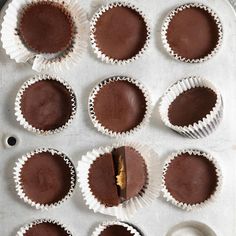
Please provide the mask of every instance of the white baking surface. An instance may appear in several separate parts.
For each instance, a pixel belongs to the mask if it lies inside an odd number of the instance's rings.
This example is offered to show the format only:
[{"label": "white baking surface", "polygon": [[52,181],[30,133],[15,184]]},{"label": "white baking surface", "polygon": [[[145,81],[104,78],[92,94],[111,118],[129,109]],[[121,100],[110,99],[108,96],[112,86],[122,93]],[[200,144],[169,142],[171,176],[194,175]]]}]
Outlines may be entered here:
[{"label": "white baking surface", "polygon": [[[217,12],[222,21],[224,29],[224,38],[223,45],[219,53],[211,60],[202,64],[192,65],[179,62],[174,60],[166,54],[160,41],[160,28],[165,16],[172,8],[189,1],[183,0],[150,0],[146,1],[135,0],[151,20],[152,37],[150,46],[146,54],[136,62],[125,66],[108,65],[101,63],[89,49],[82,59],[80,64],[71,71],[62,73],[60,76],[70,83],[76,92],[78,100],[78,112],[76,118],[70,127],[61,134],[45,137],[32,134],[23,129],[16,121],[14,115],[14,101],[17,91],[23,82],[35,73],[29,64],[17,64],[6,56],[4,50],[0,48],[0,91],[1,95],[0,104],[0,134],[2,139],[6,134],[17,135],[20,140],[18,147],[7,149],[2,144],[0,148],[0,236],[14,236],[20,226],[40,217],[55,218],[67,225],[76,236],[90,236],[96,225],[105,220],[112,220],[113,218],[94,213],[86,207],[81,195],[79,186],[77,186],[74,196],[59,208],[44,212],[38,211],[25,204],[15,193],[12,170],[16,160],[23,154],[37,147],[52,147],[66,153],[76,165],[82,154],[98,146],[111,144],[114,140],[99,133],[92,125],[87,112],[87,101],[90,91],[97,82],[109,76],[116,75],[127,75],[139,79],[150,90],[155,106],[153,115],[150,124],[140,132],[127,139],[137,141],[151,145],[160,155],[163,160],[170,152],[185,148],[200,148],[210,151],[221,165],[224,178],[222,192],[215,202],[201,210],[190,212],[186,212],[173,206],[161,199],[157,199],[151,207],[141,210],[130,222],[139,227],[146,236],[164,236],[172,226],[182,221],[197,220],[209,225],[220,236],[236,236],[236,226],[236,130],[235,122],[236,110],[236,19],[235,14],[227,2],[223,0],[198,0],[207,4]],[[158,115],[156,104],[166,88],[172,83],[181,78],[193,75],[203,76],[218,86],[222,93],[225,105],[224,120],[215,133],[205,139],[197,140],[191,140],[180,136],[167,128],[162,124]],[[81,0],[82,6],[89,12],[91,0]]]}]

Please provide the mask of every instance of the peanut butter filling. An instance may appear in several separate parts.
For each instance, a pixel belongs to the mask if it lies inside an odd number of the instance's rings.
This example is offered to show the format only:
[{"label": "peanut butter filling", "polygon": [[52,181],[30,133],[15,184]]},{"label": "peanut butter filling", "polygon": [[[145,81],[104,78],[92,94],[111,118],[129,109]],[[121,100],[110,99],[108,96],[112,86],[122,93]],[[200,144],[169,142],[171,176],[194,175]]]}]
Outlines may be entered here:
[{"label": "peanut butter filling", "polygon": [[124,160],[120,155],[118,165],[118,175],[116,177],[116,184],[119,186],[121,190],[124,190],[126,187],[126,178],[125,167]]}]

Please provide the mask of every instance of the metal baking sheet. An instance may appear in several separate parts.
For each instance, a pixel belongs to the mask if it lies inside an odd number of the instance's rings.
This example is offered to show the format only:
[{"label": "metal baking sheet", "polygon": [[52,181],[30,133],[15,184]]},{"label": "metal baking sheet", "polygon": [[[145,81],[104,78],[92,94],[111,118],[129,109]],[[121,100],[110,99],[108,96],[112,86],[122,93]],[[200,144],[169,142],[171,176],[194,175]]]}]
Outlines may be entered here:
[{"label": "metal baking sheet", "polygon": [[[19,228],[26,223],[38,218],[54,218],[66,224],[75,235],[83,236],[90,235],[95,227],[104,220],[113,220],[114,218],[94,213],[85,206],[78,185],[73,197],[60,207],[46,212],[38,211],[30,207],[17,197],[14,187],[12,171],[16,160],[23,154],[38,147],[52,147],[66,153],[76,165],[82,154],[96,147],[103,145],[108,145],[116,141],[97,132],[89,119],[87,108],[87,102],[90,91],[97,82],[111,75],[128,75],[142,81],[150,91],[155,106],[150,124],[140,132],[126,139],[148,144],[158,152],[163,161],[170,152],[185,148],[200,148],[211,152],[218,161],[222,169],[224,180],[222,192],[215,202],[200,210],[187,213],[172,206],[161,198],[156,200],[153,205],[140,211],[130,222],[140,228],[146,236],[164,236],[172,226],[180,222],[193,220],[200,221],[208,225],[220,236],[236,236],[236,230],[236,143],[236,128],[235,124],[236,108],[235,104],[236,98],[236,19],[235,14],[227,1],[221,0],[197,1],[207,4],[217,12],[222,21],[224,29],[224,36],[223,45],[219,53],[211,60],[202,64],[192,65],[179,62],[174,60],[167,55],[162,46],[160,38],[161,25],[166,14],[173,8],[189,1],[183,0],[151,0],[145,1],[133,0],[147,15],[150,20],[152,32],[151,44],[146,54],[136,62],[125,66],[107,65],[97,60],[89,47],[77,67],[70,71],[58,74],[70,83],[76,92],[78,100],[78,110],[76,118],[70,127],[60,134],[44,137],[32,134],[23,129],[15,120],[14,111],[14,101],[16,93],[22,83],[35,73],[29,64],[17,64],[6,56],[4,50],[0,48],[0,92],[1,96],[0,103],[0,137],[2,141],[0,148],[0,220],[1,224],[0,231],[0,236],[14,236]],[[196,140],[187,139],[176,134],[167,128],[161,123],[158,113],[158,100],[167,87],[176,80],[191,75],[198,75],[208,79],[218,86],[223,95],[225,108],[223,122],[214,134],[204,139]],[[3,139],[8,135],[16,135],[19,139],[19,146],[12,148],[5,148]],[[89,12],[91,8],[91,0],[81,0],[81,5]]]}]

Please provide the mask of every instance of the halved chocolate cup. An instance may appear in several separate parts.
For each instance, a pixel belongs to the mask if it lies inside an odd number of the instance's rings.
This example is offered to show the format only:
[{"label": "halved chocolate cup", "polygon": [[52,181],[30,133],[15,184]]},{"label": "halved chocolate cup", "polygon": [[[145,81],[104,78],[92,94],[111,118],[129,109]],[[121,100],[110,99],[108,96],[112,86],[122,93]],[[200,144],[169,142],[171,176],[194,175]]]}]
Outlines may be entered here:
[{"label": "halved chocolate cup", "polygon": [[89,183],[91,190],[94,195],[100,202],[108,207],[116,206],[123,202],[128,200],[140,194],[144,191],[147,180],[147,172],[145,162],[141,155],[137,151],[131,147],[124,146],[117,148],[113,149],[111,153],[106,153],[93,162],[90,168],[89,173]]},{"label": "halved chocolate cup", "polygon": [[101,132],[112,137],[119,137],[128,135],[133,133],[143,127],[149,120],[151,113],[151,103],[149,95],[147,91],[141,83],[131,78],[125,77],[118,77],[112,77],[102,81],[93,89],[89,97],[89,111],[90,117],[95,127]]},{"label": "halved chocolate cup", "polygon": [[47,209],[59,206],[71,196],[74,190],[76,182],[75,168],[69,158],[62,153],[56,150],[52,149],[38,149],[25,155],[16,163],[16,167],[14,169],[14,177],[16,186],[16,190],[19,197],[29,204],[37,209]]},{"label": "halved chocolate cup", "polygon": [[162,184],[163,188],[162,191],[167,201],[170,201],[175,205],[186,210],[191,210],[203,206],[214,199],[218,193],[221,186],[221,172],[215,159],[209,154],[205,152],[197,150],[183,150],[173,154],[169,157],[165,163],[163,170]]},{"label": "halved chocolate cup", "polygon": [[38,219],[28,224],[23,227],[18,231],[17,236],[31,236],[35,235],[40,236],[44,236],[48,235],[53,236],[72,236],[72,234],[67,228],[64,224],[62,224],[57,221],[49,219]]},{"label": "halved chocolate cup", "polygon": [[19,14],[18,32],[22,40],[27,47],[33,51],[37,53],[56,53],[61,52],[65,50],[71,45],[73,37],[75,32],[74,25],[72,18],[70,14],[63,5],[55,2],[49,1],[39,1],[37,2],[31,3],[25,6]]},{"label": "halved chocolate cup", "polygon": [[75,94],[72,88],[64,81],[56,77],[52,77],[48,75],[39,75],[41,76],[36,76],[29,80],[24,83],[20,89],[17,95],[15,105],[15,114],[17,119],[23,127],[31,131],[40,134],[53,134],[61,131],[67,127],[72,121],[76,113],[76,99]]},{"label": "halved chocolate cup", "polygon": [[222,43],[223,34],[222,25],[218,16],[213,10],[206,6],[200,3],[189,3],[179,7],[174,10],[169,14],[164,22],[162,29],[162,38],[163,44],[165,48],[171,56],[178,60],[191,63],[197,63],[205,61],[209,59],[214,56],[219,49]]},{"label": "halved chocolate cup", "polygon": [[136,7],[128,3],[120,2],[114,2],[102,7],[95,13],[91,21],[90,28],[90,37],[93,49],[97,56],[99,58],[108,63],[126,64],[135,60],[142,55],[148,46],[150,37],[150,29],[143,13]]}]

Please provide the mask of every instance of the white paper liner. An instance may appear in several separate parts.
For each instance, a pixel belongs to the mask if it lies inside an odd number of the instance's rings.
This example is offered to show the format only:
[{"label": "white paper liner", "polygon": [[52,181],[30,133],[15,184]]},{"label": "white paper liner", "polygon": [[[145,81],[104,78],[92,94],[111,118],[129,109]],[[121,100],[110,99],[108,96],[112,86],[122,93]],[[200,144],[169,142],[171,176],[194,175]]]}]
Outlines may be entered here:
[{"label": "white paper liner", "polygon": [[100,236],[101,233],[107,228],[111,226],[116,225],[122,226],[128,230],[132,235],[133,233],[133,236],[143,236],[136,230],[138,229],[136,229],[130,225],[126,223],[117,221],[111,221],[109,222],[105,222],[101,224],[96,228],[92,234],[92,236]]},{"label": "white paper liner", "polygon": [[73,20],[75,28],[75,31],[71,45],[68,49],[61,53],[53,54],[39,54],[32,51],[28,49],[22,41],[19,35],[18,30],[18,21],[19,15],[22,9],[28,5],[34,3],[46,0],[15,0],[10,3],[7,9],[3,20],[1,32],[1,39],[3,47],[8,55],[18,63],[24,63],[28,61],[33,62],[32,68],[38,72],[45,71],[60,72],[66,69],[69,69],[80,62],[81,56],[85,50],[87,46],[88,34],[88,24],[86,14],[82,8],[81,10],[80,3],[76,0],[73,1],[69,0],[48,0],[54,3],[57,3],[63,6],[70,14]]},{"label": "white paper liner", "polygon": [[[164,47],[171,57],[172,56],[174,59],[189,63],[198,63],[206,61],[213,57],[219,50],[222,44],[223,38],[223,29],[222,24],[218,16],[212,9],[205,5],[201,3],[188,3],[190,4],[186,4],[182,5],[175,9],[171,11],[165,19],[163,25],[162,24],[161,36],[163,44]],[[199,8],[204,10],[210,14],[213,18],[214,19],[218,29],[218,39],[216,47],[207,55],[201,58],[196,59],[192,59],[186,58],[178,54],[173,50],[168,42],[167,33],[169,25],[174,16],[180,12],[189,8]]]},{"label": "white paper liner", "polygon": [[[170,155],[165,162],[163,167],[162,182],[162,192],[163,196],[166,200],[171,202],[174,205],[184,210],[189,211],[202,208],[211,203],[216,199],[219,194],[220,191],[222,186],[222,179],[223,179],[221,170],[219,165],[215,158],[210,154],[206,152],[201,150],[191,149],[184,149]],[[183,153],[187,153],[191,155],[196,155],[200,157],[204,157],[211,161],[214,166],[215,166],[217,178],[217,183],[215,191],[208,199],[201,203],[197,204],[189,204],[182,202],[179,201],[174,198],[168,190],[165,183],[165,176],[168,170],[168,168],[170,164],[174,159],[180,155],[185,154]]]},{"label": "white paper liner", "polygon": [[[26,129],[31,132],[38,133],[36,134],[44,135],[55,134],[60,132],[67,128],[70,125],[76,114],[77,106],[76,97],[74,92],[72,88],[67,82],[63,80],[58,77],[54,76],[53,77],[49,75],[45,74],[43,75],[37,75],[26,81],[21,87],[17,94],[15,102],[15,112],[16,120]],[[25,118],[22,112],[21,105],[21,100],[24,93],[30,86],[38,82],[45,80],[51,80],[60,82],[67,89],[70,94],[71,100],[72,112],[70,117],[68,121],[62,126],[56,129],[52,130],[42,130],[32,126]]]},{"label": "white paper liner", "polygon": [[[216,87],[210,82],[200,77],[192,76],[194,77],[189,77],[178,81],[169,87],[166,91],[161,99],[160,106],[159,110],[161,118],[165,125],[179,133],[190,138],[201,138],[205,137],[213,132],[221,122],[223,115],[223,102],[222,97],[220,93]],[[215,105],[206,117],[194,124],[186,126],[179,126],[171,124],[168,115],[168,109],[171,104],[179,95],[185,91],[196,87],[203,87],[208,88],[212,90],[216,93],[217,97],[216,103]]]},{"label": "white paper liner", "polygon": [[28,230],[37,225],[43,223],[49,223],[54,224],[59,226],[63,229],[65,230],[68,235],[68,236],[72,236],[72,234],[69,230],[66,225],[62,224],[56,220],[48,219],[39,219],[37,220],[36,220],[30,223],[25,225],[26,226],[21,227],[19,231],[17,232],[16,236],[25,236],[25,234],[26,234]]},{"label": "white paper liner", "polygon": [[[128,2],[117,1],[117,2],[108,3],[108,4],[103,6],[99,9],[96,12],[93,16],[90,22],[90,39],[91,45],[95,54],[96,54],[97,58],[106,63],[116,64],[120,65],[124,65],[134,61],[141,57],[144,54],[148,47],[150,43],[150,38],[151,32],[147,17],[140,9],[133,4]],[[120,60],[113,58],[110,57],[103,52],[102,51],[97,44],[96,39],[95,33],[96,31],[96,23],[103,13],[114,7],[126,7],[131,9],[137,12],[143,19],[146,25],[147,34],[146,41],[143,47],[136,55],[131,58],[124,60]]]},{"label": "white paper liner", "polygon": [[[100,132],[111,137],[119,138],[123,138],[128,136],[143,128],[146,124],[147,125],[150,119],[152,111],[152,105],[151,98],[149,93],[142,83],[132,78],[123,76],[113,76],[102,81],[94,87],[91,93],[90,94],[88,104],[88,109],[90,118],[95,128]],[[143,94],[145,98],[146,104],[146,110],[144,116],[144,117],[141,123],[132,129],[128,131],[122,132],[116,132],[109,129],[104,126],[100,122],[97,118],[94,109],[94,103],[96,96],[101,89],[106,85],[113,82],[117,82],[115,81],[126,81],[131,83],[138,87]]]},{"label": "white paper liner", "polygon": [[[160,166],[161,166],[158,154],[147,146],[135,143],[121,142],[113,145],[114,146],[101,147],[97,149],[94,149],[85,155],[83,155],[81,161],[78,162],[77,173],[78,180],[82,193],[84,199],[87,206],[95,212],[99,212],[103,214],[114,216],[121,220],[128,220],[140,209],[148,206],[159,197],[161,188],[161,175],[162,175]],[[89,183],[89,170],[93,162],[102,155],[106,153],[110,153],[114,148],[122,147],[120,146],[128,146],[132,147],[141,154],[145,162],[147,169],[147,182],[145,187],[141,194],[126,201],[116,206],[111,207],[107,207],[99,202],[93,194],[90,188]]]},{"label": "white paper liner", "polygon": [[[73,193],[75,188],[76,182],[76,171],[74,166],[70,159],[64,154],[54,149],[48,148],[40,148],[26,154],[21,157],[16,163],[13,174],[14,178],[16,191],[18,196],[26,203],[37,209],[44,210],[48,210],[59,206],[72,196]],[[69,190],[66,196],[62,197],[64,198],[59,201],[51,204],[43,204],[35,202],[28,197],[24,191],[23,186],[23,184],[21,180],[21,172],[24,165],[27,161],[28,159],[33,158],[38,158],[34,156],[37,154],[44,153],[44,152],[48,152],[52,154],[53,155],[58,155],[63,159],[70,169],[71,177],[71,185]]]}]

